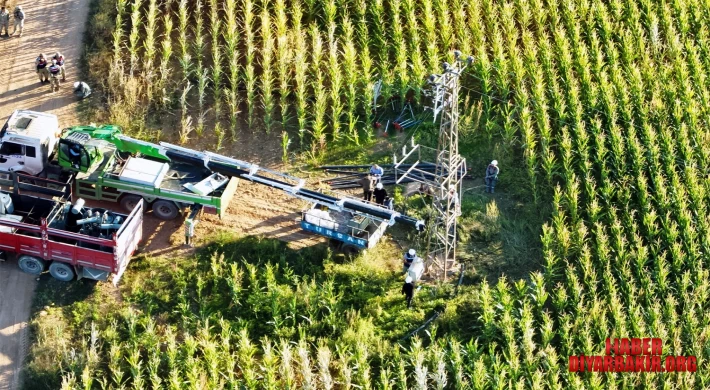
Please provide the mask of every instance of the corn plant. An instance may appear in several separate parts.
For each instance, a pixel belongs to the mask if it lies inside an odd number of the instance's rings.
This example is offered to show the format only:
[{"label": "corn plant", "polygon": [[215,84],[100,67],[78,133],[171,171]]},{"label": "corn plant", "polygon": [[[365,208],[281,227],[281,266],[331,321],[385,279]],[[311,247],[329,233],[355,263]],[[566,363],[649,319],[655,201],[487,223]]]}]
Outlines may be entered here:
[{"label": "corn plant", "polygon": [[180,143],[184,144],[190,139],[189,136],[193,131],[194,129],[192,116],[189,115],[187,100],[188,100],[188,95],[193,86],[189,81],[187,81],[180,98],[181,114],[180,126],[179,135]]},{"label": "corn plant", "polygon": [[146,25],[145,38],[143,44],[144,49],[143,68],[143,77],[147,85],[146,93],[148,102],[152,102],[152,97],[153,64],[156,52],[157,41],[155,35],[157,27],[156,28],[157,16],[157,0],[150,0],[146,17]]},{"label": "corn plant", "polygon": [[139,30],[141,25],[142,20],[141,16],[142,14],[141,10],[142,0],[134,0],[131,6],[131,31],[129,35],[129,41],[128,48],[130,55],[130,60],[129,73],[132,77],[133,75],[138,63],[139,42],[140,34]]},{"label": "corn plant", "polygon": [[281,137],[282,157],[282,162],[287,164],[288,160],[288,149],[291,143],[291,139],[290,141],[287,131],[282,131]]},{"label": "corn plant", "polygon": [[211,57],[212,61],[211,74],[213,99],[214,101],[213,106],[215,122],[217,123],[221,120],[222,100],[222,52],[220,44],[220,40],[222,24],[219,13],[219,0],[209,0],[210,14],[210,23],[211,45]]},{"label": "corn plant", "polygon": [[257,91],[256,88],[256,77],[254,63],[256,48],[254,26],[254,20],[255,16],[253,8],[253,2],[250,0],[244,0],[243,4],[244,12],[244,28],[246,51],[245,57],[246,61],[244,68],[244,80],[246,89],[247,111],[247,117],[248,125],[252,128],[254,117],[254,110],[256,106]]},{"label": "corn plant", "polygon": [[225,43],[225,60],[229,65],[229,71],[228,75],[229,81],[229,88],[225,87],[222,94],[226,97],[229,108],[230,126],[230,130],[233,141],[236,141],[238,118],[240,101],[239,88],[240,79],[239,52],[238,46],[239,44],[239,33],[237,21],[237,5],[236,0],[225,0],[224,5],[224,10],[226,14],[226,18],[224,35]]},{"label": "corn plant", "polygon": [[309,34],[311,39],[311,55],[312,69],[313,73],[311,77],[312,81],[311,88],[315,96],[315,100],[312,109],[311,133],[313,137],[311,145],[311,152],[315,155],[319,154],[325,146],[326,140],[325,130],[326,126],[327,93],[323,87],[324,78],[322,69],[323,43],[320,31],[318,29],[317,25],[312,24],[309,30]]},{"label": "corn plant", "polygon": [[170,100],[170,94],[166,85],[170,74],[171,74],[170,63],[173,54],[172,47],[172,40],[171,36],[173,29],[172,13],[170,11],[172,4],[172,0],[168,0],[165,5],[167,12],[164,13],[162,18],[163,32],[160,45],[161,47],[158,89],[160,92],[160,100],[159,104],[163,107],[167,106]]},{"label": "corn plant", "polygon": [[264,119],[265,129],[267,134],[271,131],[273,124],[273,113],[275,104],[273,95],[274,83],[273,68],[274,40],[272,36],[272,24],[268,10],[264,9],[261,14],[261,36],[262,44],[260,65],[262,69],[260,91],[261,89],[261,98],[264,110]]},{"label": "corn plant", "polygon": [[188,38],[188,25],[189,21],[188,12],[188,4],[187,0],[180,0],[178,6],[178,39],[180,47],[180,55],[179,60],[182,71],[183,80],[188,80],[192,74],[192,56],[190,53],[190,42]]},{"label": "corn plant", "polygon": [[[290,39],[287,12],[287,8],[284,0],[277,0],[275,5],[276,19],[277,63],[280,115],[282,128],[285,130],[290,118],[289,113],[289,100],[293,86],[291,84],[292,75],[291,71],[292,65],[292,40]],[[291,9],[290,11],[294,17],[301,17]],[[295,31],[300,30],[300,26],[293,26]]]}]

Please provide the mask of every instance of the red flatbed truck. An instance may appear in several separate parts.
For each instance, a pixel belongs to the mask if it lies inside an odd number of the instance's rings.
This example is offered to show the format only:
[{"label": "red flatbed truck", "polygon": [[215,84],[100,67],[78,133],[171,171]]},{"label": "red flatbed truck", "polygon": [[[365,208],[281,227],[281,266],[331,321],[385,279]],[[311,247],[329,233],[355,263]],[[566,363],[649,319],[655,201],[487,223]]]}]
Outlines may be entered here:
[{"label": "red flatbed truck", "polygon": [[53,278],[63,281],[85,278],[106,281],[112,273],[114,286],[118,283],[142,237],[143,202],[138,202],[129,214],[119,214],[104,209],[83,207],[84,203],[81,199],[73,205],[62,198],[49,199],[21,193],[21,189],[55,195],[63,192],[51,189],[52,184],[59,188],[62,183],[44,179],[32,178],[31,184],[15,184],[13,193],[0,190],[0,254],[10,253],[15,255],[19,266],[24,272],[39,275],[48,269]]}]

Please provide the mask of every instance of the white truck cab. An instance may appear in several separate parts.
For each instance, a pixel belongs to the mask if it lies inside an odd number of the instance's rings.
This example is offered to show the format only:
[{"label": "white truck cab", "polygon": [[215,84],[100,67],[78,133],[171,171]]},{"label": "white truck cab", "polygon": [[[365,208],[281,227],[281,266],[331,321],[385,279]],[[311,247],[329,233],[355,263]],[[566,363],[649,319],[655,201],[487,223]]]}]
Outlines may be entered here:
[{"label": "white truck cab", "polygon": [[11,115],[0,131],[0,172],[21,172],[31,175],[37,175],[42,172],[54,150],[61,133],[56,115],[24,110],[16,110]]}]

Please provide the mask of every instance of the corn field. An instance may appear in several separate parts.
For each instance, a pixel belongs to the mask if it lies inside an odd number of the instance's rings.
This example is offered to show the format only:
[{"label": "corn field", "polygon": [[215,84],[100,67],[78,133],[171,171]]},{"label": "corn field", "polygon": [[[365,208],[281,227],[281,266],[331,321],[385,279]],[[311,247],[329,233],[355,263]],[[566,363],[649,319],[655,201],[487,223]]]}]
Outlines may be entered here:
[{"label": "corn field", "polygon": [[[358,130],[366,127],[372,83],[382,78],[385,97],[410,91],[419,97],[423,79],[457,48],[476,59],[461,81],[466,101],[481,105],[477,128],[471,129],[507,145],[511,155],[498,159],[525,167],[531,202],[551,205],[552,214],[541,230],[544,268],[527,279],[470,286],[446,322],[466,313],[467,340],[453,334],[401,344],[361,335],[358,342],[328,343],[321,337],[347,338],[327,324],[348,328],[345,319],[328,310],[332,295],[313,296],[307,284],[292,284],[292,301],[259,305],[261,326],[273,328],[270,336],[261,335],[238,318],[222,319],[217,305],[240,305],[251,290],[267,302],[274,271],[225,264],[215,256],[214,274],[199,282],[220,293],[200,296],[179,306],[179,326],[158,325],[150,313],[123,312],[115,324],[95,330],[97,342],[85,342],[84,351],[68,359],[64,388],[214,388],[551,389],[710,389],[707,361],[710,357],[710,274],[706,268],[710,249],[710,129],[710,32],[710,7],[699,0],[648,1],[592,0],[541,1],[385,0],[226,1],[209,18],[212,24],[219,17],[224,38],[205,40],[204,65],[194,61],[165,77],[162,68],[198,57],[196,46],[179,43],[183,38],[193,42],[194,29],[184,29],[175,2],[161,2],[155,19],[152,1],[118,1],[123,28],[113,33],[115,52],[127,52],[124,74],[161,85],[140,96],[151,106],[160,106],[163,89],[190,119],[189,94],[201,109],[228,95],[229,119],[297,133],[300,147],[323,149],[326,139],[347,136],[357,140]],[[603,355],[606,337],[658,337],[664,340],[664,355],[697,355],[700,369],[696,374],[580,374],[566,372],[569,355]],[[221,84],[191,89],[198,68],[211,66],[216,52],[222,57]],[[162,44],[151,56],[141,54],[141,36]],[[179,31],[171,38],[162,35],[169,18],[173,14]],[[157,32],[135,35],[149,26]],[[190,8],[188,25],[196,25]],[[178,40],[174,53],[168,46]]]}]

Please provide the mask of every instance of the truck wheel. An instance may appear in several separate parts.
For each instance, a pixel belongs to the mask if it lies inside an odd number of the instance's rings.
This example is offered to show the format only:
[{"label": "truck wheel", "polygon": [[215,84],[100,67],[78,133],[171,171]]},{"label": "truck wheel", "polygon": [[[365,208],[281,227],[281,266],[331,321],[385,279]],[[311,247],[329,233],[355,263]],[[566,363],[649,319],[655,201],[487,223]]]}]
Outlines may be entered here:
[{"label": "truck wheel", "polygon": [[353,257],[357,256],[361,251],[361,250],[362,249],[357,246],[350,244],[346,244],[342,245],[341,250],[346,256]]},{"label": "truck wheel", "polygon": [[142,200],[142,197],[135,195],[125,195],[121,198],[120,203],[121,207],[127,212],[129,213],[133,210],[140,200]]},{"label": "truck wheel", "polygon": [[46,264],[44,260],[31,256],[27,255],[23,255],[18,258],[18,263],[19,267],[23,272],[34,275],[39,275],[46,269]]},{"label": "truck wheel", "polygon": [[330,248],[333,250],[340,250],[342,243],[341,241],[334,239],[329,239],[328,243],[329,243]]},{"label": "truck wheel", "polygon": [[164,200],[159,200],[152,204],[152,209],[155,214],[159,219],[166,220],[170,220],[174,219],[179,215],[179,211],[176,205],[172,202]]},{"label": "truck wheel", "polygon": [[60,262],[55,261],[50,264],[49,269],[50,274],[56,279],[64,282],[68,282],[74,279],[74,271],[71,266]]}]

